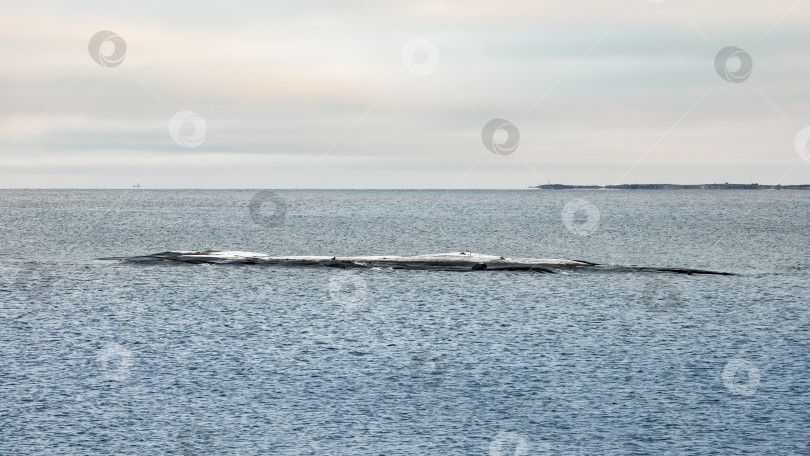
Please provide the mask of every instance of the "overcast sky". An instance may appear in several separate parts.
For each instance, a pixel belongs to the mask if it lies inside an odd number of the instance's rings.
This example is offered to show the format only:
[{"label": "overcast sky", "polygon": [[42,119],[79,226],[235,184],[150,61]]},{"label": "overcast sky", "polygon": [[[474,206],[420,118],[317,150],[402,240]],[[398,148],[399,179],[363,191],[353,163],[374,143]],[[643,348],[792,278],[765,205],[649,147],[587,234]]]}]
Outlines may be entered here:
[{"label": "overcast sky", "polygon": [[138,182],[145,188],[520,188],[545,182],[574,184],[751,182],[792,184],[810,182],[810,161],[801,132],[810,122],[810,1],[603,0],[555,1],[436,0],[156,1],[10,0],[0,5],[0,187],[125,188]]}]

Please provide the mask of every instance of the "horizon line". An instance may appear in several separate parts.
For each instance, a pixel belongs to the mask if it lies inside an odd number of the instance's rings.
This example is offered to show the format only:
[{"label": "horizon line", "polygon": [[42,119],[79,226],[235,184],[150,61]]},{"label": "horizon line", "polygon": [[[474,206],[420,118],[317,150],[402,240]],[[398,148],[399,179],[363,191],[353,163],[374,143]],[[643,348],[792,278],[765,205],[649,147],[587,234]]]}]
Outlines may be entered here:
[{"label": "horizon line", "polygon": [[469,190],[496,191],[533,190],[542,190],[541,186],[557,186],[574,187],[569,190],[588,189],[596,189],[615,190],[610,187],[646,186],[673,186],[694,187],[690,189],[700,190],[702,186],[749,186],[770,187],[810,187],[810,183],[798,184],[770,184],[748,183],[725,183],[691,184],[653,183],[633,183],[629,184],[539,184],[526,187],[500,188],[477,188],[473,187],[459,188],[448,187],[398,188],[389,187],[385,188],[345,188],[341,187],[307,188],[283,188],[261,187],[244,188],[230,187],[213,188],[199,187],[74,187],[0,187],[0,191],[15,190],[129,190],[133,191],[144,190],[210,190],[233,191],[259,191],[263,190],[284,191],[406,191],[438,190],[443,191],[464,191]]}]

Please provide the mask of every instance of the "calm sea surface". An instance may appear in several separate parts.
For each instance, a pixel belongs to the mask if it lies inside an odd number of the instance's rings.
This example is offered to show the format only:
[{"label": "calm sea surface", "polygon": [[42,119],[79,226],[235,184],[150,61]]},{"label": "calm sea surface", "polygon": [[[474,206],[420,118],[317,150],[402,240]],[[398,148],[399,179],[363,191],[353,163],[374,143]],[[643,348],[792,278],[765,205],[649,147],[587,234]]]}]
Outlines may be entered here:
[{"label": "calm sea surface", "polygon": [[[248,191],[18,191],[0,191],[0,454],[146,454],[401,455],[810,454],[810,191],[277,191],[274,196]],[[735,277],[632,272],[461,272],[272,267],[255,265],[132,264],[98,259],[197,249],[243,250],[283,255],[419,254],[465,250],[511,257],[568,258],[607,264],[704,269],[733,272]]]}]

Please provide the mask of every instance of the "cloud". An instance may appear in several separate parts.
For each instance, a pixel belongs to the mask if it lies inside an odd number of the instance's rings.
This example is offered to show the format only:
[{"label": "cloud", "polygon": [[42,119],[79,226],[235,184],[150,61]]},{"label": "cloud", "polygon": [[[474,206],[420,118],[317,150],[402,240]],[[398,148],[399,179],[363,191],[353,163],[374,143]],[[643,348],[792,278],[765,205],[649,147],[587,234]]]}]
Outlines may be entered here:
[{"label": "cloud", "polygon": [[[0,180],[8,186],[83,186],[94,172],[106,175],[93,181],[115,186],[107,177],[129,173],[122,186],[149,169],[158,156],[168,155],[148,175],[161,177],[153,186],[194,186],[197,181],[181,174],[169,180],[165,171],[190,163],[213,174],[223,171],[210,152],[244,169],[243,185],[265,186],[253,168],[272,168],[280,183],[294,184],[289,175],[305,172],[320,179],[301,178],[298,184],[343,187],[358,185],[351,173],[367,171],[366,181],[401,188],[455,181],[471,162],[494,159],[481,143],[481,127],[493,117],[507,118],[521,130],[521,144],[514,155],[506,157],[484,186],[522,187],[538,181],[524,164],[549,169],[583,169],[580,178],[598,183],[615,183],[590,167],[596,164],[627,170],[643,157],[638,170],[651,172],[650,177],[633,172],[639,182],[659,177],[651,170],[673,164],[715,167],[749,166],[751,175],[766,169],[801,165],[791,147],[795,133],[810,122],[806,80],[810,67],[807,24],[810,7],[792,1],[771,3],[607,1],[551,2],[369,1],[306,3],[244,1],[227,6],[205,1],[190,8],[169,2],[146,5],[102,5],[78,0],[54,11],[34,1],[21,8],[0,7],[0,51],[6,68],[0,80]],[[204,143],[193,152],[175,144],[168,132],[169,118],[184,109],[199,114],[208,125]],[[743,84],[726,83],[715,71],[716,52],[728,45],[740,46],[752,56],[755,68]],[[127,42],[127,54],[121,66],[104,68],[89,58],[88,39],[99,30],[113,30]],[[436,70],[425,76],[411,74],[401,60],[402,47],[414,37],[432,41],[441,54]],[[799,181],[808,180],[805,167],[792,175]],[[683,176],[673,173],[667,180],[681,183]],[[25,168],[25,181],[13,174]]]}]

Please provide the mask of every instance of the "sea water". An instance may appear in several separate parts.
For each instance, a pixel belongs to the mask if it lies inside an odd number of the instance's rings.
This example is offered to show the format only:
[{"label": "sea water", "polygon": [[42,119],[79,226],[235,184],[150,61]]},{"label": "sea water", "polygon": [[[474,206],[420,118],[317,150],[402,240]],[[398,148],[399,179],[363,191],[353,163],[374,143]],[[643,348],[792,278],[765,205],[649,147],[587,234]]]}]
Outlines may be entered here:
[{"label": "sea water", "polygon": [[[275,191],[133,190],[4,190],[0,197],[0,454],[164,454],[399,455],[806,454],[810,449],[810,295],[807,285],[810,271],[810,191]],[[465,251],[513,257],[578,259],[602,264],[715,270],[737,274],[729,277],[635,272],[572,272],[555,274],[487,271],[460,272],[378,269],[296,268],[255,265],[134,264],[98,258],[135,256],[165,251],[205,249],[253,251],[277,255],[405,255]]]}]

